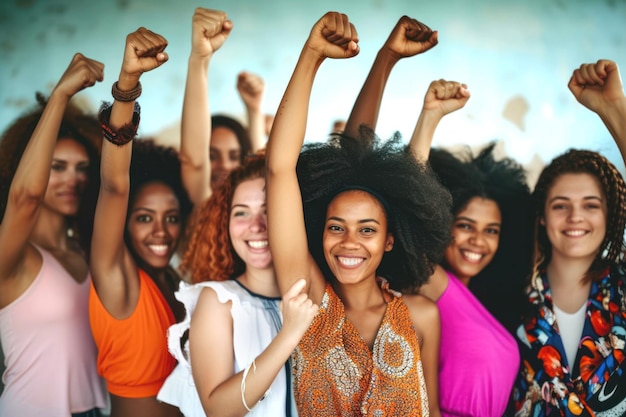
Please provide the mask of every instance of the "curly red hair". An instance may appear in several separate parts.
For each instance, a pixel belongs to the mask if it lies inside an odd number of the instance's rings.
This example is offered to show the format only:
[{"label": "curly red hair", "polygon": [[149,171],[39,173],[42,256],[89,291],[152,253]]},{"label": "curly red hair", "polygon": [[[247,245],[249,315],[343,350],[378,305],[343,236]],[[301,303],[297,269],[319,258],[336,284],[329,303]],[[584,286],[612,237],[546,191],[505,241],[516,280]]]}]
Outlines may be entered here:
[{"label": "curly red hair", "polygon": [[230,242],[229,229],[230,213],[233,195],[238,185],[245,181],[260,178],[265,178],[265,153],[259,153],[246,158],[241,166],[232,171],[224,184],[208,198],[194,214],[194,218],[189,224],[189,231],[190,239],[180,268],[183,273],[189,275],[192,283],[207,281],[222,281],[231,279],[240,275],[245,271],[245,265],[233,249]]}]

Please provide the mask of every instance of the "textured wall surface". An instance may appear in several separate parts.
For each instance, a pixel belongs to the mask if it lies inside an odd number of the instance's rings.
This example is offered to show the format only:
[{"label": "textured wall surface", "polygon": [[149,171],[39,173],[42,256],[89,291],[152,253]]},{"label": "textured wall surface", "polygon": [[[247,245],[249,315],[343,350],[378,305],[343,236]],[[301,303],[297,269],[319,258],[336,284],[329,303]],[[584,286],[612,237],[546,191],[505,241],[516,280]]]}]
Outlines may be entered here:
[{"label": "textured wall surface", "polygon": [[327,61],[320,70],[314,90],[307,140],[324,140],[335,118],[346,118],[377,51],[402,13],[421,20],[440,32],[440,45],[426,54],[398,63],[388,84],[379,121],[379,134],[384,137],[397,130],[407,138],[412,132],[428,84],[432,79],[444,78],[468,83],[472,97],[466,108],[448,117],[437,131],[435,145],[468,144],[474,146],[493,139],[503,139],[503,150],[525,164],[540,164],[569,147],[584,147],[603,152],[623,169],[617,149],[599,119],[574,101],[566,86],[574,67],[603,58],[615,59],[626,73],[625,46],[626,0],[589,1],[531,0],[523,2],[484,0],[444,0],[433,2],[414,0],[320,0],[314,1],[290,0],[217,0],[209,2],[150,0],[85,0],[79,3],[72,0],[8,0],[0,3],[0,130],[33,102],[36,89],[48,93],[76,51],[105,63],[105,82],[80,94],[94,111],[101,100],[110,100],[110,86],[118,74],[126,34],[143,25],[168,38],[170,62],[143,77],[141,134],[156,136],[176,144],[187,62],[190,47],[190,20],[196,5],[226,10],[236,26],[228,40],[212,61],[210,72],[212,110],[241,117],[244,110],[235,89],[236,74],[243,69],[255,72],[266,78],[265,112],[274,112],[311,26],[327,9],[346,12],[357,26],[361,40],[361,55],[348,61]]}]

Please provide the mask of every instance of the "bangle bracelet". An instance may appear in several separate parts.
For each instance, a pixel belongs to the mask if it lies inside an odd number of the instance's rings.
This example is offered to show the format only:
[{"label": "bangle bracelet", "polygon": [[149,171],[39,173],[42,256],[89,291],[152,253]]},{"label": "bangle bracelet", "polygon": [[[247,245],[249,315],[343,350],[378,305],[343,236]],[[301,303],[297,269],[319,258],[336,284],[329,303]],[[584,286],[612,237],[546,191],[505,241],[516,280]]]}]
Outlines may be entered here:
[{"label": "bangle bracelet", "polygon": [[116,80],[112,86],[111,93],[114,99],[118,101],[125,102],[130,102],[135,100],[141,95],[142,91],[142,84],[138,81],[136,86],[131,90],[127,91],[123,91],[118,88],[118,84]]}]

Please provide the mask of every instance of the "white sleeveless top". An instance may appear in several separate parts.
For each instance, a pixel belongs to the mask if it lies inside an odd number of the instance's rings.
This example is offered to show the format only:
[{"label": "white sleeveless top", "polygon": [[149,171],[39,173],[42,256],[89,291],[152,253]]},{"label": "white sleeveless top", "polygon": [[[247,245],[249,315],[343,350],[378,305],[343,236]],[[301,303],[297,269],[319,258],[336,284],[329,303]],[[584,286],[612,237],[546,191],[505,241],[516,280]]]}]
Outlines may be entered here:
[{"label": "white sleeveless top", "polygon": [[[282,318],[279,308],[280,298],[269,298],[250,292],[235,280],[202,282],[192,285],[181,282],[175,297],[186,306],[186,316],[183,321],[170,327],[168,331],[168,344],[170,352],[179,363],[163,385],[157,397],[160,401],[177,406],[186,417],[201,417],[205,416],[193,379],[190,368],[188,341],[181,350],[181,338],[189,328],[191,317],[195,309],[199,295],[203,288],[210,287],[217,293],[218,299],[221,303],[232,302],[231,314],[233,319],[234,374],[241,372],[269,345],[282,326]],[[297,416],[291,385],[291,371],[288,363],[276,377],[264,399],[257,404],[246,416],[263,416],[282,417]]]}]

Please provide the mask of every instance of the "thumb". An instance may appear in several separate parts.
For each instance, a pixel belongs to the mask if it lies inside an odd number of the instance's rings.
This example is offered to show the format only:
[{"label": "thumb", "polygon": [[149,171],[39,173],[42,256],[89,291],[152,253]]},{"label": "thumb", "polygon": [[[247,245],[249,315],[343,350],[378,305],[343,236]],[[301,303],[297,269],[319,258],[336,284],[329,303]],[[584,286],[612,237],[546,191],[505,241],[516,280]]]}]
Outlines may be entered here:
[{"label": "thumb", "polygon": [[283,296],[283,300],[288,300],[293,298],[300,294],[305,287],[306,285],[306,280],[304,279],[300,279],[293,283],[292,285]]}]

